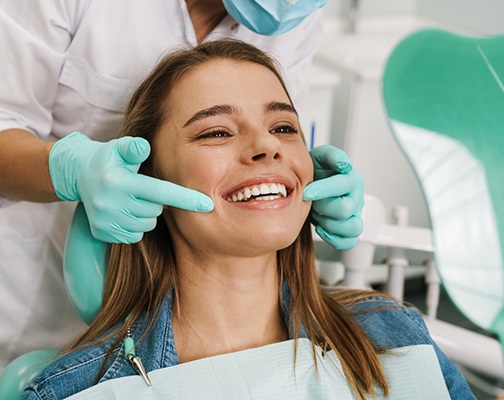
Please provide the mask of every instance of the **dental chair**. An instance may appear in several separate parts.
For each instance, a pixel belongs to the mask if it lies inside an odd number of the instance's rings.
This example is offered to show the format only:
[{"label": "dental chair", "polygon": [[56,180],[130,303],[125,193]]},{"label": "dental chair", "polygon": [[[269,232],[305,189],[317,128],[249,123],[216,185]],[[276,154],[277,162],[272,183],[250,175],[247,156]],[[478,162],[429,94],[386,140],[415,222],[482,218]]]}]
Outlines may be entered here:
[{"label": "dental chair", "polygon": [[[71,302],[81,318],[88,326],[92,323],[101,308],[102,296],[106,271],[106,244],[93,238],[89,227],[89,223],[83,205],[79,202],[74,213],[67,237],[64,254],[64,274],[66,290]],[[51,349],[41,349],[24,354],[9,363],[0,377],[0,400],[15,400],[20,399],[24,389],[53,359],[57,354],[59,350]]]},{"label": "dental chair", "polygon": [[414,170],[423,192],[430,216],[434,262],[441,283],[452,302],[471,322],[488,332],[489,336],[465,331],[432,318],[428,323],[433,337],[449,356],[464,367],[489,374],[492,378],[504,380],[504,371],[502,358],[504,341],[504,74],[504,36],[482,38],[461,36],[438,30],[422,30],[402,40],[389,57],[383,76],[383,93],[384,103],[393,136]]}]

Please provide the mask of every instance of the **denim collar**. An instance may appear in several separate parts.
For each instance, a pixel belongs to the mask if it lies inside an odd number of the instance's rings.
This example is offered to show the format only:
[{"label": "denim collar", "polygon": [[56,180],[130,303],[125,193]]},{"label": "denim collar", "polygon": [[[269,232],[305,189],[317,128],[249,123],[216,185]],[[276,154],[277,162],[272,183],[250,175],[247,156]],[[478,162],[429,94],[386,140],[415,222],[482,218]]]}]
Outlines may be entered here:
[{"label": "denim collar", "polygon": [[[145,315],[135,321],[131,328],[131,334],[137,345],[136,352],[142,359],[143,364],[148,371],[161,368],[173,366],[179,363],[175,342],[172,322],[173,290],[171,290],[166,298],[154,324],[148,334],[144,336],[147,326],[147,316]],[[115,357],[108,368],[101,381],[112,379],[115,376],[131,373],[131,367],[130,362],[124,359],[124,344],[122,343],[115,353]],[[291,293],[289,285],[284,278],[282,281],[281,295],[283,312],[285,323],[288,328],[289,338],[293,340],[294,334],[294,330],[290,320]],[[306,337],[306,332],[303,326],[301,326],[299,337]],[[113,338],[110,342],[105,344],[112,344]]]}]

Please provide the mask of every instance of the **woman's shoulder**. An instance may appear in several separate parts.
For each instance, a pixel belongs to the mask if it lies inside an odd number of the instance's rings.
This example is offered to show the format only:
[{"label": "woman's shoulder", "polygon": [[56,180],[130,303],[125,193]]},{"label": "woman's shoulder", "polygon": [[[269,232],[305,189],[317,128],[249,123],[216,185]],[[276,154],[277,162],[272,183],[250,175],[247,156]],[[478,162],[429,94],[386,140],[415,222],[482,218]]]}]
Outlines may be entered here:
[{"label": "woman's shoulder", "polygon": [[433,342],[429,334],[428,329],[418,309],[412,306],[407,306],[388,297],[384,297],[377,295],[373,295],[365,299],[360,300],[348,307],[350,311],[376,346],[381,349],[386,349],[421,344],[432,344]]},{"label": "woman's shoulder", "polygon": [[[71,352],[58,357],[45,368],[26,388],[23,395],[22,399],[59,399],[68,397],[76,393],[86,389],[94,385],[98,378],[107,354],[107,346],[100,344]],[[123,357],[119,356],[121,349],[119,348],[113,352],[105,367],[105,375],[101,376],[100,380],[107,380],[113,377],[119,377],[129,374],[125,370],[128,364],[124,362]]]},{"label": "woman's shoulder", "polygon": [[[113,379],[137,374],[130,362],[124,355],[124,340],[118,340],[118,329],[122,323],[111,328],[102,336],[103,340],[93,345],[69,352],[57,358],[36,377],[26,389],[23,396],[24,400],[39,399],[58,399],[65,398],[84,390],[98,383]],[[145,314],[136,320],[131,327],[131,335],[136,344],[135,348],[137,353],[145,356],[142,361],[148,371],[176,364],[178,360],[174,345],[173,334],[171,328],[171,313],[170,308],[171,304],[167,299],[152,328],[147,330],[148,319]],[[112,347],[114,349],[107,359],[107,355]],[[161,342],[163,346],[162,351],[158,348]]]},{"label": "woman's shoulder", "polygon": [[442,352],[431,337],[426,324],[420,312],[417,308],[403,304],[385,296],[373,295],[355,302],[349,307],[350,311],[375,345],[382,350],[424,344],[432,345],[435,351],[447,386],[450,393],[451,398],[462,399],[475,399],[463,376],[452,361]]}]

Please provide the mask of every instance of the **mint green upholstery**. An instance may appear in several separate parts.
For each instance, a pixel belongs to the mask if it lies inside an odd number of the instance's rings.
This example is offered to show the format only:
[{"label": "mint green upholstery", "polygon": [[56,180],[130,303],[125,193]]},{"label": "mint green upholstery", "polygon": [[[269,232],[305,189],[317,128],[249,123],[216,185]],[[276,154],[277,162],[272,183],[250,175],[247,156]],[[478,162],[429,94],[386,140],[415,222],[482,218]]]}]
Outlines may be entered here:
[{"label": "mint green upholstery", "polygon": [[414,169],[423,191],[430,215],[435,251],[434,255],[441,282],[454,303],[469,319],[482,328],[494,333],[504,342],[504,268],[503,264],[504,230],[504,36],[482,38],[461,36],[438,30],[422,30],[406,38],[394,49],[387,62],[383,79],[384,102],[393,135]]}]

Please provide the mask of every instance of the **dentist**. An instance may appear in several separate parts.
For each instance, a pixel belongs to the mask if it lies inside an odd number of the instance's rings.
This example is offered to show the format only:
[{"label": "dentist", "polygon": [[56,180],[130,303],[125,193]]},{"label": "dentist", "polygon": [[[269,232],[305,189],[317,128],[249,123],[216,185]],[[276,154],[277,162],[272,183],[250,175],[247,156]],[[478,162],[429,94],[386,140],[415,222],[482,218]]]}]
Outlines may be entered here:
[{"label": "dentist", "polygon": [[[278,60],[301,118],[305,118],[303,103],[307,97],[309,70],[321,31],[320,11],[327,0],[154,0],[149,2],[113,0],[43,0],[0,0],[0,46],[4,56],[0,68],[0,264],[0,372],[11,359],[34,348],[59,347],[83,327],[66,298],[61,268],[65,236],[75,201],[83,202],[94,236],[99,240],[116,243],[137,243],[144,233],[153,229],[164,204],[200,213],[213,210],[213,202],[204,194],[136,173],[151,152],[143,141],[129,137],[111,140],[120,130],[125,107],[133,90],[164,54],[179,47],[194,46],[203,41],[226,37],[236,38],[259,47]],[[315,181],[305,189],[304,200],[313,201],[312,217],[319,235],[336,248],[348,249],[354,246],[362,230],[363,180],[342,151],[328,145],[310,152],[315,169]]]}]

